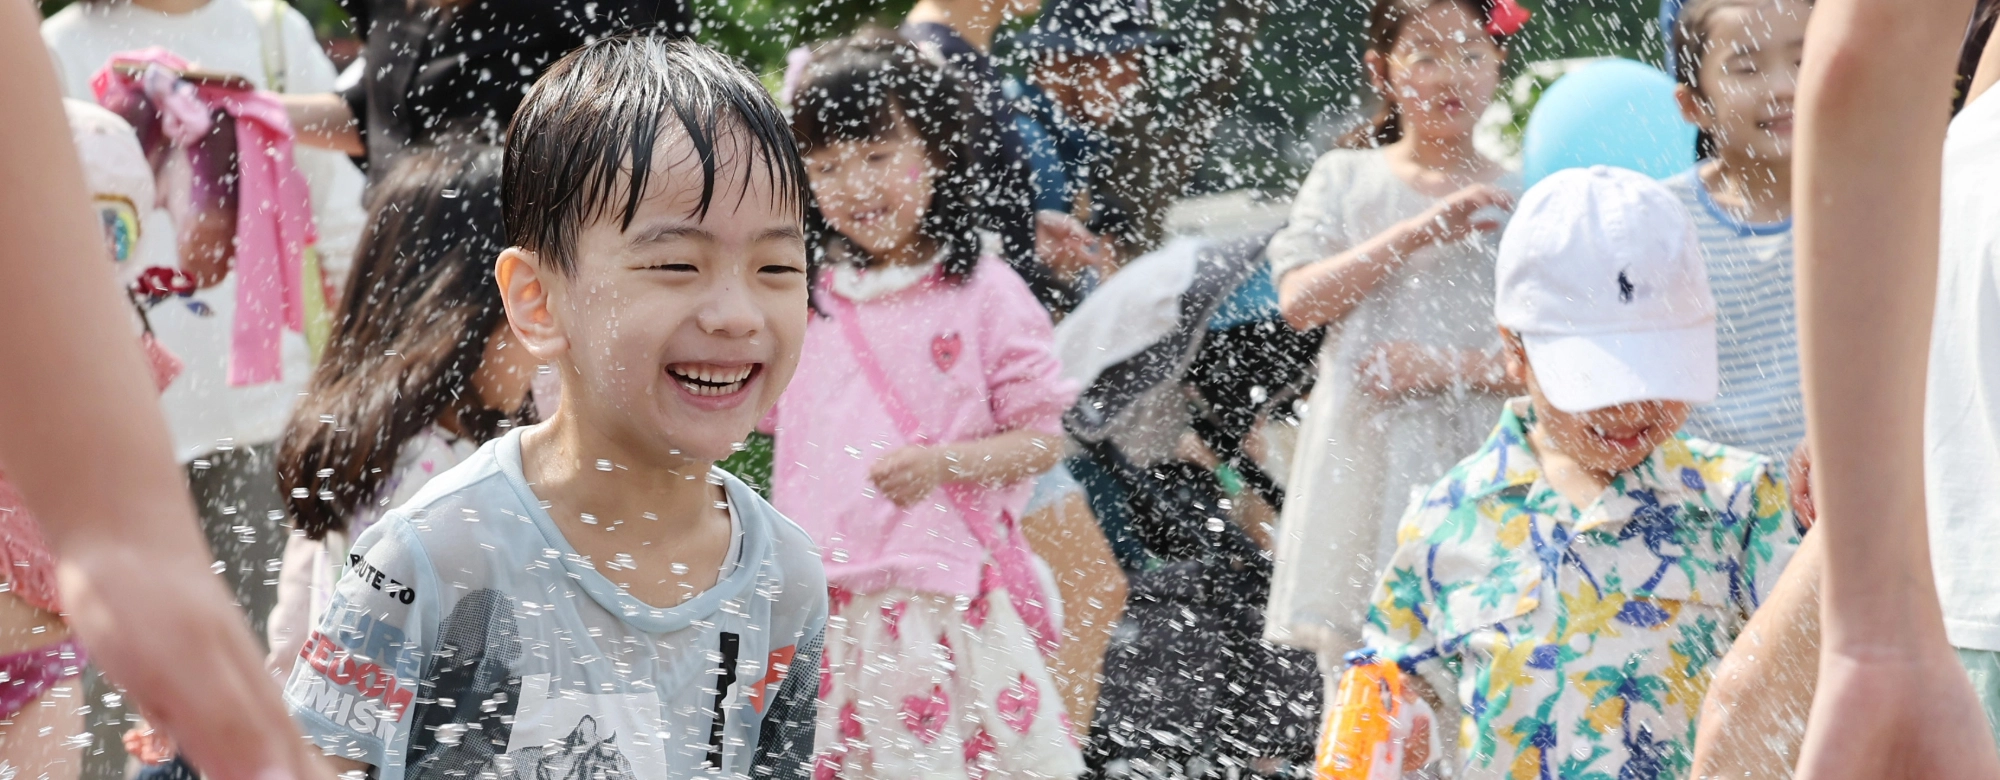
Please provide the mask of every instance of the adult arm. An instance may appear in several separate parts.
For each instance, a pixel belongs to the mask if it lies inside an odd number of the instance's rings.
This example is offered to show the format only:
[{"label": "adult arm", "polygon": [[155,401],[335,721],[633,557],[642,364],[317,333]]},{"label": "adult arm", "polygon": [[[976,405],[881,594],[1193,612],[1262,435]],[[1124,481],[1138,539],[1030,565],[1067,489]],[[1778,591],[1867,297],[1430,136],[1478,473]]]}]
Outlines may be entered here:
[{"label": "adult arm", "polygon": [[1770,596],[1748,622],[1715,671],[1702,708],[1691,777],[1724,777],[1751,780],[1789,780],[1796,762],[1817,677],[1820,630],[1820,579],[1824,566],[1824,535],[1808,535]]},{"label": "adult arm", "polygon": [[301,144],[340,152],[357,157],[365,154],[358,121],[348,101],[338,92],[279,95],[295,132],[295,138]]},{"label": "adult arm", "polygon": [[17,3],[0,8],[0,64],[10,77],[0,81],[0,103],[14,107],[6,144],[0,144],[0,228],[9,237],[0,253],[0,288],[9,291],[10,304],[0,308],[0,329],[17,335],[0,348],[9,371],[0,371],[0,458],[59,556],[58,579],[71,627],[83,640],[96,663],[181,745],[207,777],[257,779],[324,777],[308,758],[242,618],[219,579],[213,576],[181,471],[175,466],[156,399],[89,208],[46,50],[40,44],[31,6]]},{"label": "adult arm", "polygon": [[2000,761],[1985,717],[1947,640],[1930,564],[1923,484],[1923,404],[1938,252],[1942,146],[1947,123],[1955,55],[1972,0],[1824,0],[1814,12],[1798,98],[1796,233],[1803,384],[1813,456],[1814,494],[1826,547],[1819,682],[1798,767],[1799,778],[2000,777]]}]

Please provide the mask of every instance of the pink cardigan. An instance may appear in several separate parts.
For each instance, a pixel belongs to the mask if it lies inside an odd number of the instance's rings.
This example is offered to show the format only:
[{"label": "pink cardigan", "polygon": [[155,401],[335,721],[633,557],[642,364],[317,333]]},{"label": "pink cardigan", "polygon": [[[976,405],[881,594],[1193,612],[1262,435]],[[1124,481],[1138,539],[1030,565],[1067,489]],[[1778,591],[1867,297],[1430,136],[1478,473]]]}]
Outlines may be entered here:
[{"label": "pink cardigan", "polygon": [[[842,329],[829,318],[815,316],[808,326],[799,369],[765,425],[775,433],[773,504],[809,532],[819,545],[829,584],[864,593],[895,587],[948,595],[978,595],[985,552],[968,529],[966,520],[940,490],[929,503],[906,511],[877,496],[868,471],[879,458],[908,444],[868,382]],[[852,305],[869,345],[927,435],[935,441],[969,441],[1021,428],[1060,434],[1060,417],[1078,395],[1076,383],[1062,378],[1053,350],[1051,321],[1016,273],[995,258],[985,258],[961,285],[935,275],[906,290]],[[988,522],[1003,514],[1018,519],[1033,487],[1027,481],[1003,489],[969,491],[974,509]],[[823,284],[818,295],[836,295]]]}]

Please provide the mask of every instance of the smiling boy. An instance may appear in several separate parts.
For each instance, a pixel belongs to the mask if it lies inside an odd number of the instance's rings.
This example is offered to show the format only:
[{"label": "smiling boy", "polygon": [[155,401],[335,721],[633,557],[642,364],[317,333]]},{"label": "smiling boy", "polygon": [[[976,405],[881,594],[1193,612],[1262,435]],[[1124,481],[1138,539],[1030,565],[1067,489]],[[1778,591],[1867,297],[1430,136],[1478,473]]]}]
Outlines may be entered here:
[{"label": "smiling boy", "polygon": [[1761,455],[1678,435],[1692,405],[1713,400],[1717,387],[1714,307],[1686,211],[1667,189],[1638,173],[1603,167],[1555,173],[1525,194],[1503,238],[1497,268],[1496,314],[1506,340],[1509,371],[1530,393],[1508,405],[1488,442],[1422,495],[1401,524],[1398,549],[1378,585],[1365,634],[1369,646],[1457,700],[1462,709],[1457,777],[1685,777],[1694,743],[1694,723],[1712,668],[1771,589],[1800,541],[1778,464]]},{"label": "smiling boy", "polygon": [[824,577],[810,539],[738,480],[715,468],[776,401],[795,369],[807,319],[803,167],[784,120],[753,76],[701,46],[637,35],[602,40],[566,56],[535,84],[509,130],[503,194],[508,241],[495,269],[513,332],[537,358],[560,373],[562,405],[546,423],[513,431],[437,478],[357,540],[332,605],[287,686],[287,699],[306,732],[341,766],[384,778],[539,777],[805,777],[827,602]]}]

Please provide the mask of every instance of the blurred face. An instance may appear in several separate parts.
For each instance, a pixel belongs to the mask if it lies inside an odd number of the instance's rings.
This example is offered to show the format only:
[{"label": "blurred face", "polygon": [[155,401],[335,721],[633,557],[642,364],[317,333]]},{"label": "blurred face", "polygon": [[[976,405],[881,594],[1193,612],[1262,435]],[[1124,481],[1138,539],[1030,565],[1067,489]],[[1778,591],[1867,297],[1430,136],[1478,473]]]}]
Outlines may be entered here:
[{"label": "blurred face", "polygon": [[777,400],[796,368],[807,317],[805,245],[795,206],[781,202],[758,166],[746,181],[743,155],[752,153],[749,140],[739,131],[719,137],[716,147],[716,189],[706,216],[694,216],[702,173],[688,139],[670,135],[657,149],[647,191],[629,228],[622,229],[616,211],[581,229],[576,244],[576,269],[567,278],[518,248],[503,253],[499,275],[514,332],[537,359],[554,363],[562,374],[563,400],[559,414],[639,457],[670,463],[679,458],[713,462],[729,455]]},{"label": "blurred face", "polygon": [[922,242],[920,228],[931,199],[935,175],[922,141],[899,120],[896,131],[885,139],[840,142],[827,145],[805,156],[812,191],[828,224],[875,258],[893,257]]},{"label": "blurred face", "polygon": [[1460,2],[1441,0],[1406,20],[1393,47],[1385,54],[1371,51],[1367,56],[1378,91],[1397,105],[1406,134],[1418,138],[1455,138],[1470,135],[1498,87],[1504,53],[1484,30],[1481,21]]},{"label": "blurred face", "polygon": [[1537,421],[1536,426],[1549,442],[1583,468],[1606,476],[1628,470],[1640,464],[1661,444],[1678,432],[1686,421],[1690,410],[1688,403],[1673,401],[1642,401],[1575,413],[1562,411],[1548,401],[1541,389],[1518,338],[1511,335],[1507,336],[1509,375],[1527,386]]},{"label": "blurred face", "polygon": [[1765,0],[1745,5],[1720,8],[1710,15],[1706,24],[1708,43],[1696,76],[1699,89],[1679,88],[1684,117],[1713,136],[1722,155],[1738,155],[1745,159],[1784,162],[1791,158],[1795,99],[1810,6],[1799,0]]},{"label": "blurred face", "polygon": [[1051,52],[1038,59],[1034,75],[1036,84],[1069,115],[1103,128],[1109,126],[1121,108],[1131,100],[1141,86],[1141,52],[1134,51],[1108,55]]}]

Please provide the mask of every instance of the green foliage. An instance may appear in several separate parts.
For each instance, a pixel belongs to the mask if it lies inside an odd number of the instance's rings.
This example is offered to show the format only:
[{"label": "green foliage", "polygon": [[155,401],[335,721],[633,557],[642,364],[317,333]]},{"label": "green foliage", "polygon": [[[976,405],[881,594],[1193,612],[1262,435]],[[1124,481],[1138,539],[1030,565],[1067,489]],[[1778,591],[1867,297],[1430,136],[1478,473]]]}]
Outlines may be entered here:
[{"label": "green foliage", "polygon": [[746,441],[744,449],[717,463],[719,467],[740,479],[768,499],[770,495],[773,457],[775,440],[771,436],[761,433],[752,433]]},{"label": "green foliage", "polygon": [[695,3],[697,39],[742,60],[772,84],[782,73],[788,51],[800,45],[843,35],[869,23],[893,27],[908,11],[915,0],[889,0],[880,3],[863,0],[722,0]]}]

